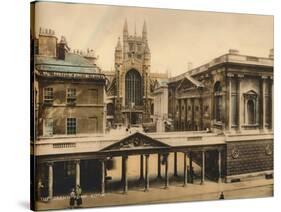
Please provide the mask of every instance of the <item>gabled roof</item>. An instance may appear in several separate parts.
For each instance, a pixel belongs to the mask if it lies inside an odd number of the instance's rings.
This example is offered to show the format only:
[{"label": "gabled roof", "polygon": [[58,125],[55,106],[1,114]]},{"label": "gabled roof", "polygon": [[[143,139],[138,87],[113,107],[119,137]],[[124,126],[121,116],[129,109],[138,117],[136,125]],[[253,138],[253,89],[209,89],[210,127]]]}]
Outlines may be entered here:
[{"label": "gabled roof", "polygon": [[205,86],[200,82],[194,78],[188,75],[186,75],[180,82],[180,83],[177,87],[178,90],[179,88],[180,90],[181,86],[182,88],[185,82],[189,82],[197,88],[201,87],[202,88]]},{"label": "gabled roof", "polygon": [[115,151],[123,150],[127,150],[146,149],[161,148],[165,148],[169,147],[169,145],[158,140],[152,138],[144,134],[137,132],[124,138],[119,141],[108,146],[103,149],[99,150],[102,151],[112,151],[117,150]]}]

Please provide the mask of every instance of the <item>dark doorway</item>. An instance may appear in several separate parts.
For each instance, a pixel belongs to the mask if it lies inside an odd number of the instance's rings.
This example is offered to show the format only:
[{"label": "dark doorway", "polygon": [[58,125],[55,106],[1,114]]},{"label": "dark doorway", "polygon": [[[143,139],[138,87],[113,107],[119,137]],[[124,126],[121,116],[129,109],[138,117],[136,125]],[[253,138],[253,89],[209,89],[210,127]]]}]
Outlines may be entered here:
[{"label": "dark doorway", "polygon": [[82,188],[84,192],[98,192],[100,191],[101,181],[101,176],[100,172],[101,168],[101,164],[100,161],[96,160],[84,160],[80,162],[80,180],[81,188]]},{"label": "dark doorway", "polygon": [[66,161],[68,162],[58,162],[54,163],[53,168],[53,177],[54,181],[53,190],[54,196],[56,196],[65,195],[70,193],[71,189],[75,187],[75,175],[76,177],[75,168],[75,163],[71,161]]}]

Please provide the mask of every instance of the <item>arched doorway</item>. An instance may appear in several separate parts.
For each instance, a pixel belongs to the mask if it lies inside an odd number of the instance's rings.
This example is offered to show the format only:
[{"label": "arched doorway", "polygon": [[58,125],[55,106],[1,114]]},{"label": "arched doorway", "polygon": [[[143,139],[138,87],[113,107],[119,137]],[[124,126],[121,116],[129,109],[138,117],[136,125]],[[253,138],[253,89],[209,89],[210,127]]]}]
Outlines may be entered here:
[{"label": "arched doorway", "polygon": [[142,80],[141,76],[137,70],[133,69],[131,69],[126,73],[125,80],[125,104],[128,106],[137,105],[141,105],[142,103]]}]

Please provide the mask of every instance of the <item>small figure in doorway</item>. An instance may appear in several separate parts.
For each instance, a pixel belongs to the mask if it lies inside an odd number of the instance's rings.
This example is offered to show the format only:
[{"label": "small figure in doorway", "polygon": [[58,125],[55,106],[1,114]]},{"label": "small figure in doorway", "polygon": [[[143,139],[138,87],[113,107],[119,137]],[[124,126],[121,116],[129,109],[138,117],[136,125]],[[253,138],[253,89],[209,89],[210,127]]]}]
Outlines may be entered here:
[{"label": "small figure in doorway", "polygon": [[73,209],[75,204],[75,190],[73,187],[70,193],[70,199],[69,204],[71,209]]},{"label": "small figure in doorway", "polygon": [[80,207],[82,204],[82,199],[81,194],[82,196],[82,190],[79,184],[78,186],[77,184],[76,189],[76,199],[77,207]]},{"label": "small figure in doorway", "polygon": [[224,199],[224,193],[222,192],[221,191],[219,199],[222,200]]}]

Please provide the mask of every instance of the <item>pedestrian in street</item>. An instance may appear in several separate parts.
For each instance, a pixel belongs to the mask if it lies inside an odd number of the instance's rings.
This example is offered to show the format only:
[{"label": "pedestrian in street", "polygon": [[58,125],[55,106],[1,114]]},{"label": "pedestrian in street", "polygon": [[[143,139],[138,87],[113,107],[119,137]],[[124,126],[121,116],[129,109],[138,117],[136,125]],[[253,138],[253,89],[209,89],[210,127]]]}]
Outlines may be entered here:
[{"label": "pedestrian in street", "polygon": [[76,189],[76,201],[77,207],[80,207],[82,204],[82,199],[81,194],[82,196],[82,190],[79,184],[78,186],[77,184]]},{"label": "pedestrian in street", "polygon": [[219,199],[222,200],[224,199],[224,194],[225,193],[221,192]]},{"label": "pedestrian in street", "polygon": [[70,194],[70,199],[69,204],[71,209],[73,209],[75,205],[75,201],[76,195],[75,194],[75,190],[73,187]]}]

